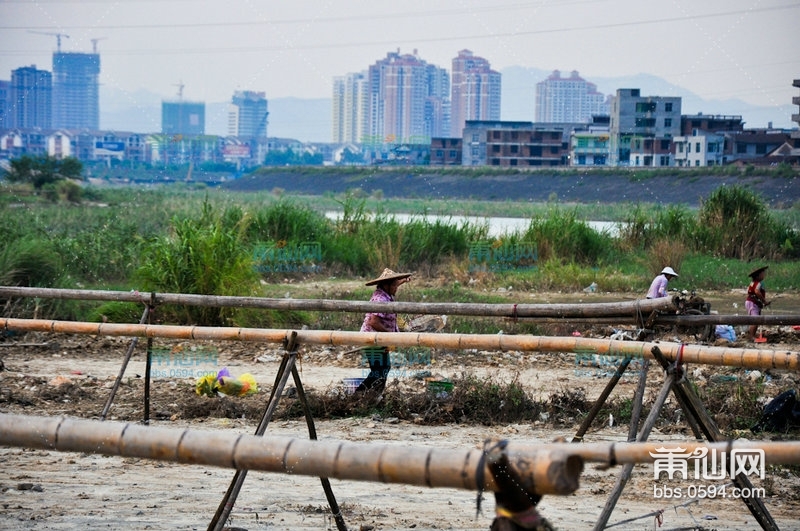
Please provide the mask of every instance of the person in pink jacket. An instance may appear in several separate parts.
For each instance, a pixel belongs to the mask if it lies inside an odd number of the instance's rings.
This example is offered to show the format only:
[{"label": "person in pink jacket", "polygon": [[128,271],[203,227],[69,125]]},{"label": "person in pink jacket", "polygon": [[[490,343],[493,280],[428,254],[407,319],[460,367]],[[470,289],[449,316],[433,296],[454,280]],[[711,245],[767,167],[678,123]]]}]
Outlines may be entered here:
[{"label": "person in pink jacket", "polygon": [[[384,390],[388,373],[391,368],[390,354],[388,347],[367,347],[362,350],[366,357],[370,367],[370,372],[366,379],[357,387],[356,392],[363,392],[369,390],[380,393]],[[398,273],[386,268],[378,278],[366,282],[367,287],[375,284],[376,288],[369,302],[393,302],[399,286],[410,281],[411,273]],[[396,313],[389,312],[366,312],[360,331],[365,332],[399,332]]]},{"label": "person in pink jacket", "polygon": [[670,267],[668,266],[663,268],[660,274],[654,278],[647,293],[646,298],[649,299],[659,298],[668,296],[667,289],[668,282],[673,278],[680,276]]}]

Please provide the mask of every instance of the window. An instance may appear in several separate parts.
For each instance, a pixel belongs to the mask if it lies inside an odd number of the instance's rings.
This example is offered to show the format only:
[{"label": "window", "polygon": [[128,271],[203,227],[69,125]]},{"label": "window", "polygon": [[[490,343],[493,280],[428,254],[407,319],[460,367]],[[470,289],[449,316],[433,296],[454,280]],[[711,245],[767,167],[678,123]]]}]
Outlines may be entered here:
[{"label": "window", "polygon": [[518,153],[519,151],[519,146],[517,145],[511,145],[510,148],[510,152],[514,154]]},{"label": "window", "polygon": [[480,141],[480,137],[479,133],[473,133],[472,136],[472,142],[478,142]]},{"label": "window", "polygon": [[677,152],[679,153],[683,153],[684,149],[684,145],[682,142],[677,144]]},{"label": "window", "polygon": [[756,154],[765,154],[766,152],[766,145],[762,144],[760,144],[756,146]]},{"label": "window", "polygon": [[737,154],[743,154],[747,153],[747,149],[745,144],[741,143],[740,143],[736,145],[736,150]]},{"label": "window", "polygon": [[436,150],[436,157],[441,159],[442,157],[443,159],[444,154],[443,150]]},{"label": "window", "polygon": [[449,153],[449,158],[453,159],[457,158],[457,154],[458,154],[457,150],[450,150]]},{"label": "window", "polygon": [[696,152],[699,153],[701,152],[701,144],[700,142],[696,142],[695,145]]},{"label": "window", "polygon": [[667,156],[661,156],[660,159],[660,165],[663,166],[669,166],[669,157]]},{"label": "window", "polygon": [[493,145],[492,146],[492,153],[499,153],[500,151],[500,146],[496,144],[495,144]]},{"label": "window", "polygon": [[670,118],[665,118],[664,123],[664,127],[671,127],[672,125],[672,119]]},{"label": "window", "polygon": [[686,145],[686,151],[687,153],[691,153],[691,149],[692,145],[690,142],[687,142]]},{"label": "window", "polygon": [[656,102],[638,102],[635,109],[637,113],[641,113],[656,112]]},{"label": "window", "polygon": [[580,155],[577,157],[577,161],[578,165],[585,165],[586,163],[586,159],[585,155]]},{"label": "window", "polygon": [[700,166],[700,160],[698,159],[699,160],[695,160],[695,166],[698,167]]},{"label": "window", "polygon": [[655,125],[655,118],[636,118],[635,122],[635,126],[638,127],[654,127]]},{"label": "window", "polygon": [[665,105],[665,112],[672,112],[673,110],[673,104],[670,102],[666,102]]},{"label": "window", "polygon": [[661,139],[660,146],[661,150],[669,150],[670,148],[670,144],[671,144],[670,140]]}]

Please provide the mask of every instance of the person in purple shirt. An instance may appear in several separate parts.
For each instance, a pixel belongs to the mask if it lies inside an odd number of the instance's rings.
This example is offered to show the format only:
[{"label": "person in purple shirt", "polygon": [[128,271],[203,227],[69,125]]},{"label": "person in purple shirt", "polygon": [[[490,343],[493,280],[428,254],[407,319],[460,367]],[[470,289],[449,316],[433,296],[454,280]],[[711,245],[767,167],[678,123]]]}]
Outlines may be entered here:
[{"label": "person in purple shirt", "polygon": [[668,296],[667,289],[668,281],[679,276],[671,267],[668,266],[663,269],[659,275],[654,278],[647,293],[646,298],[649,299],[660,298]]},{"label": "person in purple shirt", "polygon": [[[380,393],[384,390],[388,373],[391,368],[389,349],[385,347],[367,347],[361,350],[369,362],[370,372],[366,379],[357,387],[356,392],[363,392],[369,390]],[[376,288],[369,302],[393,302],[399,286],[410,281],[411,273],[397,273],[386,267],[378,278],[366,282],[367,287],[375,284]],[[396,313],[385,312],[366,313],[360,331],[365,332],[399,332]]]}]

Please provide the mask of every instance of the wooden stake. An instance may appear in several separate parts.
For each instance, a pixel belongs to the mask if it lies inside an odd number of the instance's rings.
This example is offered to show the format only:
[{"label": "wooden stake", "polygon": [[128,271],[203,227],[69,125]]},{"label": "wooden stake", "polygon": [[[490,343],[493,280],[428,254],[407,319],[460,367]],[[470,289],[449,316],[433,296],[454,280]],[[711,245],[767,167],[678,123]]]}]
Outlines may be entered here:
[{"label": "wooden stake", "polygon": [[[105,405],[101,413],[100,418],[101,420],[105,420],[114,398],[122,379],[135,347],[138,341],[138,337],[134,337],[130,343],[118,375],[115,381]],[[143,324],[149,315],[149,306],[145,306],[144,311],[140,320],[140,324]]]}]

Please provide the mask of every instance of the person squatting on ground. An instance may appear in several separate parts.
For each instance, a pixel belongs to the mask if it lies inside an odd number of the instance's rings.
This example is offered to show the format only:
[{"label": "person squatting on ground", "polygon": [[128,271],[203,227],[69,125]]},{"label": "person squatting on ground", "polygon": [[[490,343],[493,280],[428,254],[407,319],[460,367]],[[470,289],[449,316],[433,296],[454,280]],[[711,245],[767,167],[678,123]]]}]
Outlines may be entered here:
[{"label": "person squatting on ground", "polygon": [[[356,392],[373,391],[380,393],[385,389],[387,376],[391,368],[390,354],[388,347],[368,347],[361,350],[366,355],[370,368],[370,372],[366,379],[357,387]],[[378,278],[366,282],[367,287],[375,284],[376,288],[369,302],[393,302],[399,286],[410,281],[411,273],[397,273],[386,267]],[[396,313],[378,313],[366,313],[361,328],[361,332],[399,332]]]},{"label": "person squatting on ground", "polygon": [[[764,266],[752,271],[748,276],[752,279],[747,289],[747,295],[745,303],[745,307],[749,315],[756,316],[761,315],[761,310],[772,302],[766,300],[766,292],[763,283],[768,266]],[[754,340],[758,328],[758,324],[754,324],[749,327],[748,333],[748,337],[751,341]]]},{"label": "person squatting on ground", "polygon": [[649,299],[668,297],[667,288],[668,282],[673,278],[680,276],[670,267],[668,266],[663,269],[659,275],[654,278],[647,293],[646,298]]}]

